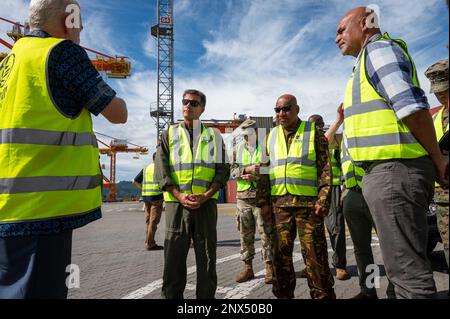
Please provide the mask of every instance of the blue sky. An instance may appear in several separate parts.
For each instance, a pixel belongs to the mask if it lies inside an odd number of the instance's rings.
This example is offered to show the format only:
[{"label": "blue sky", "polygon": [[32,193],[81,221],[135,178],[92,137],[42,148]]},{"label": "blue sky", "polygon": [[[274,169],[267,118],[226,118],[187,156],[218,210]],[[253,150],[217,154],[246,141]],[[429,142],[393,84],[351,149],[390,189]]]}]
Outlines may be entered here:
[{"label": "blue sky", "polygon": [[[175,110],[176,118],[182,117],[179,111],[182,91],[187,88],[197,88],[206,93],[208,102],[203,119],[231,119],[234,113],[258,116],[271,116],[276,99],[283,93],[296,94],[301,108],[300,117],[305,118],[314,113],[322,114],[328,124],[334,119],[336,107],[343,98],[344,88],[354,62],[353,57],[342,57],[334,42],[336,25],[343,14],[354,6],[375,5],[379,7],[381,28],[395,38],[402,38],[407,42],[419,72],[422,87],[428,93],[430,82],[422,75],[427,67],[439,59],[448,57],[448,10],[444,0],[384,0],[380,1],[326,0],[238,0],[227,1],[211,0],[174,0],[175,64]],[[129,56],[133,60],[132,77],[126,80],[108,80],[109,84],[127,101],[129,109],[129,119],[126,125],[111,125],[100,116],[94,120],[95,129],[100,132],[155,149],[156,129],[153,121],[149,116],[149,104],[156,101],[156,42],[149,34],[150,28],[156,21],[156,0],[138,0],[126,2],[115,0],[80,0],[85,28],[82,35],[82,44],[105,53]],[[137,161],[132,155],[122,154],[118,156],[118,180],[131,180],[139,170],[150,162],[149,156],[142,156]],[[0,16],[14,20],[26,21],[29,0],[2,0]],[[10,26],[0,22],[0,36],[6,38],[5,31]],[[437,99],[427,93],[432,106],[437,105]],[[108,160],[102,157],[102,163],[108,164]]]}]

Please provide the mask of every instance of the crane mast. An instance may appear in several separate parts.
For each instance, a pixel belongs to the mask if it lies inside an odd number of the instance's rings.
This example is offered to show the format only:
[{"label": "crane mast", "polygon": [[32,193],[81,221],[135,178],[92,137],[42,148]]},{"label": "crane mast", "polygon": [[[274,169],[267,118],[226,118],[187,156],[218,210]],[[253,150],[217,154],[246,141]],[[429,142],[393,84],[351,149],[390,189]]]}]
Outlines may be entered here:
[{"label": "crane mast", "polygon": [[174,103],[173,99],[174,85],[174,54],[173,15],[173,0],[158,0],[157,6],[158,14],[158,23],[151,28],[151,33],[157,40],[157,66],[158,70],[157,97],[157,102],[156,109],[151,107],[150,112],[151,117],[155,120],[157,128],[157,137],[160,138],[162,131],[170,125],[174,123]]}]

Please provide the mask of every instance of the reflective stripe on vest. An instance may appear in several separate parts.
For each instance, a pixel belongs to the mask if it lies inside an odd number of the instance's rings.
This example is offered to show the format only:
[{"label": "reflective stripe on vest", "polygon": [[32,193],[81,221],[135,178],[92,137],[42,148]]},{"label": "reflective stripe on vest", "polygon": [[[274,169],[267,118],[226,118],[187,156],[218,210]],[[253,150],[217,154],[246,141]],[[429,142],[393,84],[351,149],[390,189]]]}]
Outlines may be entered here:
[{"label": "reflective stripe on vest", "polygon": [[[195,159],[190,146],[189,138],[189,134],[181,124],[169,126],[169,149],[170,155],[169,160],[169,164],[172,180],[182,193],[191,194],[200,194],[206,192],[210,187],[215,176],[215,163],[218,162],[218,156],[221,151],[221,140],[220,133],[213,129],[202,125],[202,132],[197,143],[194,143],[195,153]],[[164,200],[167,202],[177,202],[177,200],[170,192],[164,192]],[[217,191],[212,197],[214,200],[220,196]]]},{"label": "reflective stripe on vest", "polygon": [[142,192],[142,196],[157,196],[162,194],[157,183],[155,181],[154,171],[155,165],[154,163],[151,163],[144,169],[143,176]]},{"label": "reflective stripe on vest", "polygon": [[[448,131],[449,129],[449,123],[447,123],[447,125],[444,130],[443,125],[443,113],[445,106],[438,111],[438,112],[433,115],[433,121],[436,133],[437,138],[437,142],[438,141],[443,137],[444,133]],[[440,187],[440,184],[436,182],[435,183],[435,187]]]},{"label": "reflective stripe on vest", "polygon": [[53,102],[48,89],[47,59],[53,47],[60,43],[63,39],[26,37],[17,42],[9,55],[0,63],[0,70],[9,71],[0,73],[0,223],[16,223],[28,221],[41,221],[89,213],[101,207],[101,176],[98,147],[89,111],[85,108],[75,118],[68,118],[59,111]]},{"label": "reflective stripe on vest", "polygon": [[[250,154],[249,149],[248,151],[247,147],[243,146],[241,149],[242,151],[237,153],[242,157],[239,161],[240,166],[242,167],[246,167],[260,163],[261,151],[260,147],[259,146],[254,150],[253,154]],[[256,189],[256,182],[250,183],[242,178],[238,178],[237,183],[237,192],[241,192],[245,191],[249,189],[253,186],[254,189]]]},{"label": "reflective stripe on vest", "polygon": [[332,149],[330,152],[331,157],[332,175],[332,185],[335,186],[340,186],[341,184],[341,168],[338,162],[335,157],[336,152],[338,154],[339,154],[339,150],[335,149]]},{"label": "reflective stripe on vest", "polygon": [[[416,158],[427,155],[426,151],[418,141],[417,141],[408,128],[402,121],[398,121],[394,112],[389,106],[386,101],[372,86],[367,78],[365,65],[366,53],[364,48],[359,59],[356,63],[353,74],[347,84],[344,102],[344,118],[345,132],[347,136],[349,153],[354,161],[371,161],[398,158]],[[392,40],[386,33],[376,41],[392,41],[398,44],[408,58],[413,68],[413,82],[415,86],[420,87],[414,64],[407,51],[406,44],[401,40]]]},{"label": "reflective stripe on vest", "polygon": [[315,135],[315,123],[302,121],[293,140],[288,153],[286,141],[282,126],[280,125],[272,129],[267,140],[267,148],[270,159],[270,170],[271,196],[281,196],[287,194],[309,196],[317,196],[318,192],[317,178],[316,155],[314,143]]},{"label": "reflective stripe on vest", "polygon": [[354,165],[346,147],[342,141],[341,146],[341,161],[342,173],[344,180],[344,184],[346,188],[351,188],[357,186],[362,187],[362,180],[365,173],[364,169],[360,167]]}]

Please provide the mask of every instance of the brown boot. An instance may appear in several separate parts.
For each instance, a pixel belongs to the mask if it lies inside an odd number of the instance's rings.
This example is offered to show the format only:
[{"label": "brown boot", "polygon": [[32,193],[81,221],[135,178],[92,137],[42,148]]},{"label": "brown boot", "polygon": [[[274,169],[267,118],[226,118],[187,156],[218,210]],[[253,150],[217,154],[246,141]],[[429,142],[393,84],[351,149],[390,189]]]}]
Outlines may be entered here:
[{"label": "brown boot", "polygon": [[273,282],[273,265],[271,261],[267,262],[266,261],[265,272],[265,283],[268,284],[272,284]]},{"label": "brown boot", "polygon": [[347,269],[336,268],[336,279],[341,280],[346,280],[350,279],[350,277],[346,270]]},{"label": "brown boot", "polygon": [[245,263],[244,270],[237,276],[236,281],[236,282],[241,283],[248,281],[254,278],[255,278],[252,266],[252,260],[248,260],[250,261],[245,261]]}]

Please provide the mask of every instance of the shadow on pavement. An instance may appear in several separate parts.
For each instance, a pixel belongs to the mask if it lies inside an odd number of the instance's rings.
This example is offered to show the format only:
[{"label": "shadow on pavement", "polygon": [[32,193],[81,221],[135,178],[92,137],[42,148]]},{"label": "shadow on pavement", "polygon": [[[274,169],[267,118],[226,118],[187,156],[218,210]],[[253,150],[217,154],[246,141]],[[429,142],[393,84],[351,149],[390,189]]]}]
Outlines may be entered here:
[{"label": "shadow on pavement", "polygon": [[228,246],[235,247],[240,247],[240,241],[239,239],[236,239],[232,240],[226,240],[218,241],[217,244],[218,247]]}]

